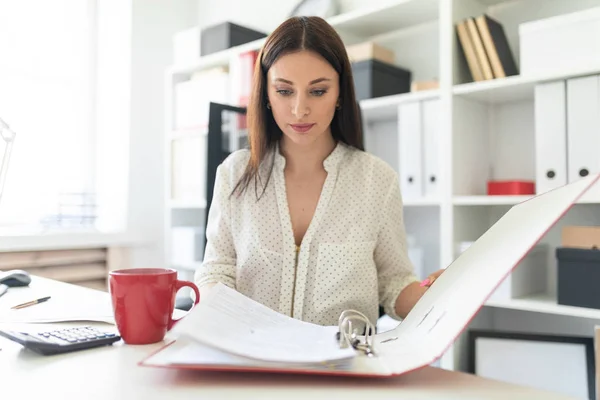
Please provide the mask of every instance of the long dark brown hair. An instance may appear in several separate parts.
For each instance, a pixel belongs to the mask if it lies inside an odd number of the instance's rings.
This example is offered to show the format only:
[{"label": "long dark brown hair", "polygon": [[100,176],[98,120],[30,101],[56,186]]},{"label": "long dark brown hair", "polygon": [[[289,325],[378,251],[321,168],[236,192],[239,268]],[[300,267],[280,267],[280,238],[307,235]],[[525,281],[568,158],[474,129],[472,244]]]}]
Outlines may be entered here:
[{"label": "long dark brown hair", "polygon": [[[254,71],[251,97],[249,101],[247,112],[249,143],[251,155],[245,171],[232,192],[244,193],[251,181],[254,181],[256,196],[260,198],[258,194],[259,182],[263,182],[258,170],[270,152],[272,153],[283,134],[267,105],[267,72],[279,57],[292,52],[304,50],[312,51],[323,57],[335,70],[339,76],[340,109],[336,109],[331,125],[331,130],[334,140],[342,142],[360,150],[364,150],[362,128],[358,106],[356,99],[351,65],[343,42],[333,27],[320,17],[292,17],[283,22],[277,29],[270,34],[259,53]],[[261,190],[264,194],[273,167],[273,162]]]}]

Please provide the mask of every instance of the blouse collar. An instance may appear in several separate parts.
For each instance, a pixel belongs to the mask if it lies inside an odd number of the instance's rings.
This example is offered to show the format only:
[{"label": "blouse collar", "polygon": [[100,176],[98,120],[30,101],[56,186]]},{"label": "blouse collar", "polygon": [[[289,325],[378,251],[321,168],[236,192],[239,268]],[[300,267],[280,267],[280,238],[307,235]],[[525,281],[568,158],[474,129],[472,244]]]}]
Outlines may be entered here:
[{"label": "blouse collar", "polygon": [[[343,143],[338,141],[332,152],[326,157],[323,163],[325,171],[329,173],[336,171],[340,163],[346,154],[349,150],[349,146]],[[275,165],[278,169],[283,170],[286,164],[285,157],[281,154],[279,146],[279,142],[277,142],[275,148]]]}]

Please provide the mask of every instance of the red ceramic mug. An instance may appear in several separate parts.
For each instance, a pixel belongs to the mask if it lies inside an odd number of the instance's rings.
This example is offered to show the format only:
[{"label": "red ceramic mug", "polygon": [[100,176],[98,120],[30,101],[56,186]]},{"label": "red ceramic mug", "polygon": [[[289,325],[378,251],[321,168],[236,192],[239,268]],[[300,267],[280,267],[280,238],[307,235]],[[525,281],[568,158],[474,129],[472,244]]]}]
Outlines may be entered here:
[{"label": "red ceramic mug", "polygon": [[187,286],[193,289],[195,293],[195,305],[199,303],[200,295],[199,290],[193,282],[177,280],[177,271],[173,269],[151,268],[136,268],[117,270],[109,272],[109,289],[111,296],[114,315],[117,328],[124,342],[128,344],[148,344],[160,342],[179,319],[173,319],[172,315],[174,310],[176,293],[180,289]]}]

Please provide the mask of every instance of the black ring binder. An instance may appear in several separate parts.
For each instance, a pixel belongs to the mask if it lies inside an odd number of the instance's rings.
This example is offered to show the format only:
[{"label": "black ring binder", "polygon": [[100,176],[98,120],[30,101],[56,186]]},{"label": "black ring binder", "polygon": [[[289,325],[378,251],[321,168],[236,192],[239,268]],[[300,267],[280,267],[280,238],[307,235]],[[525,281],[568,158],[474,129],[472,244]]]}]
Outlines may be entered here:
[{"label": "black ring binder", "polygon": [[[376,332],[375,327],[367,317],[362,313],[356,310],[347,310],[342,312],[338,321],[338,332],[336,337],[339,342],[340,348],[346,348],[350,346],[357,350],[362,352],[368,356],[372,356],[375,355],[374,344],[374,337]],[[359,335],[360,329],[364,323],[364,335]]]}]

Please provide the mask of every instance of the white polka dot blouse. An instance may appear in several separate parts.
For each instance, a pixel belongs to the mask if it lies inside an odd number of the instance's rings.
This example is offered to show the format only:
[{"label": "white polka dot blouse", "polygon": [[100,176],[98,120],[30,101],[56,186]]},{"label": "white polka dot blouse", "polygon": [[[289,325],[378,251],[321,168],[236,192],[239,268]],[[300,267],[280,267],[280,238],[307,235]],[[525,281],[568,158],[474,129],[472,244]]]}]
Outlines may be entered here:
[{"label": "white polka dot blouse", "polygon": [[375,156],[339,143],[323,163],[327,175],[315,213],[301,244],[297,250],[290,220],[284,176],[285,158],[276,150],[273,158],[267,156],[260,174],[266,179],[268,171],[273,164],[272,174],[264,194],[257,200],[253,180],[244,195],[230,195],[247,164],[250,154],[247,149],[233,152],[217,169],[214,194],[207,221],[207,243],[203,263],[195,273],[195,283],[200,287],[208,283],[220,282],[277,311],[295,318],[321,325],[337,325],[339,316],[344,310],[353,309],[361,311],[375,324],[379,314],[379,304],[391,318],[399,319],[394,310],[396,298],[404,287],[418,280],[408,259],[401,196],[397,174],[390,166]]}]

